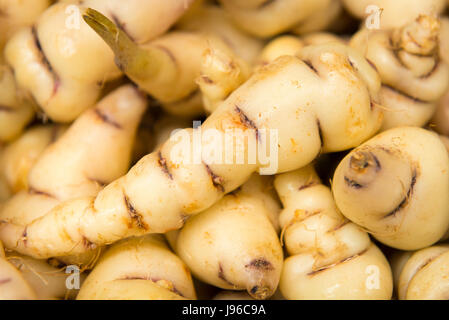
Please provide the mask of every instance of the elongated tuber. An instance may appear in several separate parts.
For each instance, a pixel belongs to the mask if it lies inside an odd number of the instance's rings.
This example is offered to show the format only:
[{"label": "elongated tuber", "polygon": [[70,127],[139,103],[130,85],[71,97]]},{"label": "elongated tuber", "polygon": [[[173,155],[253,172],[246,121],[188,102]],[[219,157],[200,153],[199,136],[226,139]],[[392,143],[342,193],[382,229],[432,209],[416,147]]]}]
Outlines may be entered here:
[{"label": "elongated tuber", "polygon": [[449,66],[439,56],[439,37],[440,21],[430,16],[421,15],[414,21],[401,28],[394,29],[387,31],[373,31],[365,29],[356,34],[351,41],[351,45],[364,53],[366,57],[378,70],[382,80],[382,88],[380,94],[380,102],[384,108],[385,119],[383,126],[383,130],[401,126],[423,126],[431,119],[438,105],[438,101],[442,98],[449,86]]},{"label": "elongated tuber", "polygon": [[86,279],[77,297],[78,300],[94,299],[118,299],[122,300],[133,299],[156,300],[166,300],[195,299],[196,295],[190,272],[184,263],[168,249],[161,236],[146,236],[139,238],[132,238],[116,243],[102,255],[98,263]]},{"label": "elongated tuber", "polygon": [[367,233],[358,226],[344,218],[336,207],[330,189],[322,184],[312,166],[308,166],[302,169],[277,176],[274,184],[284,206],[280,219],[285,247],[290,256],[285,261],[280,284],[281,293],[285,298],[294,300],[311,299],[391,299],[393,284],[391,271],[388,262],[381,252],[371,241]]},{"label": "elongated tuber", "polygon": [[355,149],[343,159],[336,170],[333,181],[333,190],[338,208],[350,220],[363,227],[378,240],[389,246],[404,250],[417,250],[431,245],[440,240],[449,227],[449,177],[449,157],[444,145],[436,134],[420,128],[402,127],[385,131]]},{"label": "elongated tuber", "polygon": [[[22,253],[38,258],[84,253],[94,247],[111,243],[130,236],[151,233],[162,233],[181,228],[189,216],[206,210],[227,194],[245,183],[254,171],[269,174],[285,172],[303,167],[312,161],[322,152],[332,152],[355,147],[373,135],[381,127],[382,113],[376,102],[380,83],[379,75],[360,54],[348,47],[337,44],[311,46],[302,50],[301,57],[284,56],[258,71],[244,84],[240,87],[198,128],[178,132],[157,151],[146,156],[131,169],[128,174],[106,186],[96,197],[87,197],[65,202],[26,226],[3,221],[0,225],[0,232],[9,246]],[[198,152],[198,146],[192,148],[193,139],[198,139],[199,134],[202,152]],[[231,134],[240,143],[224,143],[225,138]],[[213,149],[223,156],[213,158]],[[238,161],[246,153],[249,160]],[[255,154],[252,145],[260,149]],[[204,133],[209,133],[207,140]]]}]

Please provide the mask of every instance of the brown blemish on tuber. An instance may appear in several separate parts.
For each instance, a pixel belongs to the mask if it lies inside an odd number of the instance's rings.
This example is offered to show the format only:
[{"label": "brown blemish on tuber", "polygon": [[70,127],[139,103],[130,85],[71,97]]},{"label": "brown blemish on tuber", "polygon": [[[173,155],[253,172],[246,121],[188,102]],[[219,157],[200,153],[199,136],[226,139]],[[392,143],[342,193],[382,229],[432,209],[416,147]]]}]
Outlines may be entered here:
[{"label": "brown blemish on tuber", "polygon": [[207,172],[211,178],[213,184],[215,188],[216,188],[221,192],[225,192],[225,189],[223,185],[224,181],[223,178],[215,174],[210,167],[210,166],[204,163],[204,165],[206,168]]},{"label": "brown blemish on tuber", "polygon": [[122,126],[113,119],[106,114],[101,111],[101,110],[97,108],[94,110],[96,115],[105,123],[110,125],[117,129],[122,129]]},{"label": "brown blemish on tuber", "polygon": [[129,197],[124,194],[124,202],[132,222],[131,226],[132,225],[134,224],[140,229],[144,229],[142,230],[148,231],[149,229],[148,225],[143,221],[143,216],[139,213],[137,211],[131,203],[129,199]]},{"label": "brown blemish on tuber", "polygon": [[158,155],[158,162],[163,171],[170,179],[171,180],[173,180],[173,176],[170,172],[168,168],[166,159],[163,157],[161,152],[159,150]]}]

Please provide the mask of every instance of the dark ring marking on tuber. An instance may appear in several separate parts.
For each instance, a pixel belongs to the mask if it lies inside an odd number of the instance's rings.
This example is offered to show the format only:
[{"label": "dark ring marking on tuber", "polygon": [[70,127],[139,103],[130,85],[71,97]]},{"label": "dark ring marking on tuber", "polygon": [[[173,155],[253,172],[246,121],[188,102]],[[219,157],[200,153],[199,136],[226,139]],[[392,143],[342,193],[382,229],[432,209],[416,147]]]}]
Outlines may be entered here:
[{"label": "dark ring marking on tuber", "polygon": [[235,285],[231,282],[225,277],[223,268],[221,263],[219,263],[218,273],[218,277],[228,284],[234,287]]},{"label": "dark ring marking on tuber", "polygon": [[117,129],[122,129],[122,126],[109,116],[101,111],[100,109],[96,108],[95,108],[94,112],[104,123],[108,124]]},{"label": "dark ring marking on tuber", "polygon": [[386,215],[385,214],[384,219],[390,217],[394,216],[400,211],[403,209],[409,204],[411,196],[413,195],[414,187],[417,181],[417,171],[413,169],[413,173],[411,181],[410,186],[405,197],[404,198],[397,207],[390,212]]},{"label": "dark ring marking on tuber", "polygon": [[263,258],[258,258],[260,259],[256,259],[252,260],[249,264],[245,265],[245,268],[261,270],[267,271],[274,270],[274,268],[270,262]]},{"label": "dark ring marking on tuber", "polygon": [[324,142],[323,133],[320,121],[319,120],[318,118],[317,121],[318,133],[321,145],[322,148],[324,146]]},{"label": "dark ring marking on tuber", "polygon": [[164,173],[168,176],[170,180],[173,180],[173,176],[170,172],[168,168],[166,159],[163,157],[161,151],[159,151],[158,154],[158,162]]},{"label": "dark ring marking on tuber", "polygon": [[123,193],[125,205],[131,219],[131,225],[136,224],[139,229],[144,229],[142,230],[148,231],[149,227],[148,226],[143,220],[143,216],[139,213],[137,211],[131,203],[128,196],[124,193]]},{"label": "dark ring marking on tuber", "polygon": [[413,102],[425,104],[429,103],[429,102],[412,96],[396,88],[390,87],[392,86],[386,85],[385,84],[381,87],[388,89],[393,92],[406,98],[413,101]]},{"label": "dark ring marking on tuber", "polygon": [[303,185],[298,188],[299,191],[312,187],[318,185],[320,185],[320,183],[316,181],[313,181],[308,183],[304,185]]},{"label": "dark ring marking on tuber", "polygon": [[258,128],[253,120],[249,119],[247,115],[236,105],[235,108],[235,110],[238,114],[240,118],[240,122],[246,127],[250,129],[252,129],[256,131],[256,139],[259,140],[259,133]]},{"label": "dark ring marking on tuber", "polygon": [[169,56],[173,63],[177,66],[177,61],[171,50],[165,47],[160,45],[156,45],[155,47],[163,51]]},{"label": "dark ring marking on tuber", "polygon": [[373,69],[377,72],[378,72],[378,68],[377,67],[374,63],[375,62],[370,61],[372,60],[367,59],[366,60]]},{"label": "dark ring marking on tuber", "polygon": [[357,254],[355,254],[349,257],[332,264],[320,268],[316,270],[312,271],[307,274],[309,276],[313,276],[319,273],[330,269],[338,265],[349,261],[361,256],[369,250],[367,249],[364,250]]},{"label": "dark ring marking on tuber", "polygon": [[344,179],[346,184],[350,187],[356,189],[362,189],[364,186],[358,183],[354,180],[350,179],[349,178],[345,176]]},{"label": "dark ring marking on tuber", "polygon": [[420,79],[425,79],[429,78],[440,68],[441,64],[439,58],[435,63],[433,68],[430,71],[430,72],[420,77]]},{"label": "dark ring marking on tuber", "polygon": [[122,22],[115,14],[111,13],[111,17],[116,26],[120,29],[133,41],[136,41],[133,38],[126,29],[126,23]]},{"label": "dark ring marking on tuber", "polygon": [[214,82],[211,78],[206,75],[202,75],[201,78],[206,84],[214,84]]},{"label": "dark ring marking on tuber", "polygon": [[318,71],[314,66],[311,61],[307,60],[303,60],[303,61],[316,75],[320,76]]},{"label": "dark ring marking on tuber", "polygon": [[56,73],[49,61],[44,51],[43,50],[41,43],[38,36],[37,30],[35,25],[34,25],[31,30],[35,45],[37,49],[40,54],[42,62],[46,67],[53,77],[54,81],[53,94],[55,94],[59,88],[60,82],[59,76]]},{"label": "dark ring marking on tuber", "polygon": [[207,164],[203,162],[208,174],[211,178],[213,184],[215,188],[219,190],[220,192],[224,192],[225,190],[224,185],[223,187],[224,180],[223,178],[215,174],[212,170]]},{"label": "dark ring marking on tuber", "polygon": [[350,223],[350,221],[346,219],[346,220],[338,225],[334,228],[329,230],[328,233],[331,233],[339,230],[345,226],[346,225]]}]

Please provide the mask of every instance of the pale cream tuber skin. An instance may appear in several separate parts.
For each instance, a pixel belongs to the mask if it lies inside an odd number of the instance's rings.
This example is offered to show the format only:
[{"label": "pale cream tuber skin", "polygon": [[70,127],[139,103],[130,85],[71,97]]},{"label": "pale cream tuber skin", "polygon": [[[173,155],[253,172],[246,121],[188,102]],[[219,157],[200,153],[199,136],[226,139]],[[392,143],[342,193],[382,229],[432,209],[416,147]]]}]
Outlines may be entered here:
[{"label": "pale cream tuber skin", "polygon": [[[376,22],[377,18],[379,18],[379,28],[385,30],[401,27],[412,21],[422,14],[437,16],[443,12],[446,6],[447,0],[361,0],[342,0],[343,4],[350,13],[360,19],[369,18],[368,22]],[[381,11],[379,12],[372,10],[367,11],[371,5],[373,10],[376,6]]]},{"label": "pale cream tuber skin", "polygon": [[[187,217],[206,210],[230,192],[245,183],[254,172],[260,171],[265,174],[281,173],[297,169],[310,163],[322,152],[332,152],[355,147],[376,133],[382,123],[382,112],[376,102],[380,83],[379,75],[360,54],[348,47],[336,44],[311,46],[302,50],[301,57],[284,56],[255,73],[247,82],[236,90],[201,126],[203,132],[213,129],[221,138],[230,130],[241,130],[237,137],[245,140],[243,152],[248,152],[248,139],[252,139],[254,145],[261,145],[270,134],[262,135],[262,129],[271,130],[279,137],[273,147],[278,153],[273,168],[257,156],[255,163],[229,164],[201,161],[197,163],[186,154],[179,156],[179,150],[190,150],[191,142],[198,129],[181,131],[156,151],[143,158],[124,176],[108,185],[95,197],[87,197],[65,202],[26,226],[5,222],[1,224],[0,232],[12,247],[19,252],[38,258],[84,253],[95,247],[111,243],[130,236],[151,233],[163,233],[181,228]],[[228,144],[223,152],[235,160],[240,148],[233,144]],[[217,139],[210,139],[202,143],[203,150],[211,150],[217,147]]]},{"label": "pale cream tuber skin", "polygon": [[415,250],[430,246],[440,240],[449,227],[449,170],[449,157],[445,147],[436,134],[420,128],[402,127],[383,132],[355,149],[343,159],[336,170],[333,181],[333,190],[338,208],[350,220],[363,227],[379,241],[391,247],[403,250]]},{"label": "pale cream tuber skin", "polygon": [[150,235],[138,238],[132,238],[116,243],[103,254],[96,266],[88,276],[81,288],[77,300],[107,300],[112,299],[129,300],[168,300],[197,299],[190,272],[182,260],[170,251],[161,236]]},{"label": "pale cream tuber skin", "polygon": [[[61,138],[44,150],[30,171],[27,183],[28,188],[18,193],[5,203],[0,213],[0,221],[24,226],[45,215],[64,201],[81,197],[94,196],[108,183],[126,173],[129,167],[131,153],[137,127],[146,107],[146,100],[141,93],[131,85],[126,85],[113,92],[101,101],[93,108],[85,112],[68,130]],[[7,233],[1,233],[0,237],[8,248],[14,250],[16,246],[15,240],[9,237]],[[83,257],[79,258],[75,257],[69,261],[76,263],[87,263]],[[105,159],[113,159],[106,162]]]},{"label": "pale cream tuber skin", "polygon": [[449,300],[449,245],[437,245],[432,247],[426,248],[413,253],[408,259],[402,269],[399,280],[398,287],[398,298],[402,300]]},{"label": "pale cream tuber skin", "polygon": [[[206,32],[197,32],[175,31],[168,33],[153,41],[139,45],[128,36],[125,31],[97,11],[88,9],[82,18],[101,36],[114,52],[117,65],[127,76],[141,88],[159,101],[163,107],[168,104],[167,112],[174,111],[170,104],[183,102],[197,94],[200,87],[206,110],[212,111],[235,89],[249,77],[250,69],[249,64],[236,55],[230,47],[217,35],[210,31]],[[197,113],[196,104],[191,113]],[[184,103],[184,110],[189,105]]]},{"label": "pale cream tuber skin", "polygon": [[209,209],[189,219],[179,233],[176,240],[176,252],[187,265],[195,276],[202,281],[223,289],[234,290],[245,290],[255,299],[267,299],[273,295],[278,286],[283,262],[283,254],[277,233],[270,220],[277,218],[279,207],[270,190],[266,190],[270,185],[270,179],[254,175],[240,190],[225,197]]},{"label": "pale cream tuber skin", "polygon": [[385,31],[373,31],[365,29],[354,35],[351,41],[351,46],[359,50],[377,68],[382,80],[382,87],[380,95],[380,102],[385,108],[384,112],[385,118],[382,130],[403,126],[416,126],[421,127],[428,123],[435,112],[439,101],[443,97],[449,86],[449,67],[445,61],[440,58],[439,51],[439,36],[440,24],[439,20],[430,16],[420,15],[417,19],[403,27]]},{"label": "pale cream tuber skin", "polygon": [[279,0],[275,1],[269,0],[254,0],[250,1],[228,0],[220,0],[224,8],[232,17],[238,26],[247,32],[255,36],[263,38],[268,38],[287,31],[292,30],[299,33],[318,31],[327,27],[338,15],[341,9],[341,5],[339,1],[331,0]]},{"label": "pale cream tuber skin", "polygon": [[392,275],[388,262],[381,252],[371,241],[367,233],[362,229],[342,216],[336,207],[330,189],[322,184],[313,167],[310,165],[299,170],[277,176],[274,184],[284,206],[280,216],[280,223],[283,230],[282,237],[286,250],[289,256],[285,261],[280,284],[280,289],[283,296],[289,300],[330,299],[391,299],[393,284]]},{"label": "pale cream tuber skin", "polygon": [[71,0],[56,3],[44,11],[34,26],[23,29],[12,37],[8,42],[5,49],[6,60],[14,70],[16,79],[20,87],[29,91],[48,117],[56,122],[70,122],[77,118],[83,111],[93,106],[99,97],[104,83],[119,77],[121,73],[114,63],[114,56],[110,49],[104,42],[82,19],[82,12],[87,8],[93,8],[105,13],[109,17],[126,28],[127,34],[137,43],[144,43],[166,32],[170,27],[188,8],[192,0],[181,1],[177,0],[160,1],[156,0],[91,0],[81,1]]},{"label": "pale cream tuber skin", "polygon": [[18,139],[6,146],[0,156],[0,176],[4,177],[7,184],[8,188],[12,194],[28,189],[28,175],[30,171],[43,151],[51,144],[55,142],[66,130],[66,126],[56,125],[39,125],[30,128],[25,132]]}]

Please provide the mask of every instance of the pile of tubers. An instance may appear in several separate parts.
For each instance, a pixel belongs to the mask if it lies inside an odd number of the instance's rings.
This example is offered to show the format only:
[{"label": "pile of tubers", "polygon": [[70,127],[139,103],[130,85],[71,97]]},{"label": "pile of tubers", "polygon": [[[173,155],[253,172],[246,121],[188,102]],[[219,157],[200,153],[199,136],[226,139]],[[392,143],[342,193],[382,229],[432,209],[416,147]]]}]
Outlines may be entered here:
[{"label": "pile of tubers", "polygon": [[0,299],[157,300],[268,300],[355,299],[360,300],[449,299],[449,16],[445,16],[448,0],[247,0],[86,0],[32,1],[0,0]]}]

